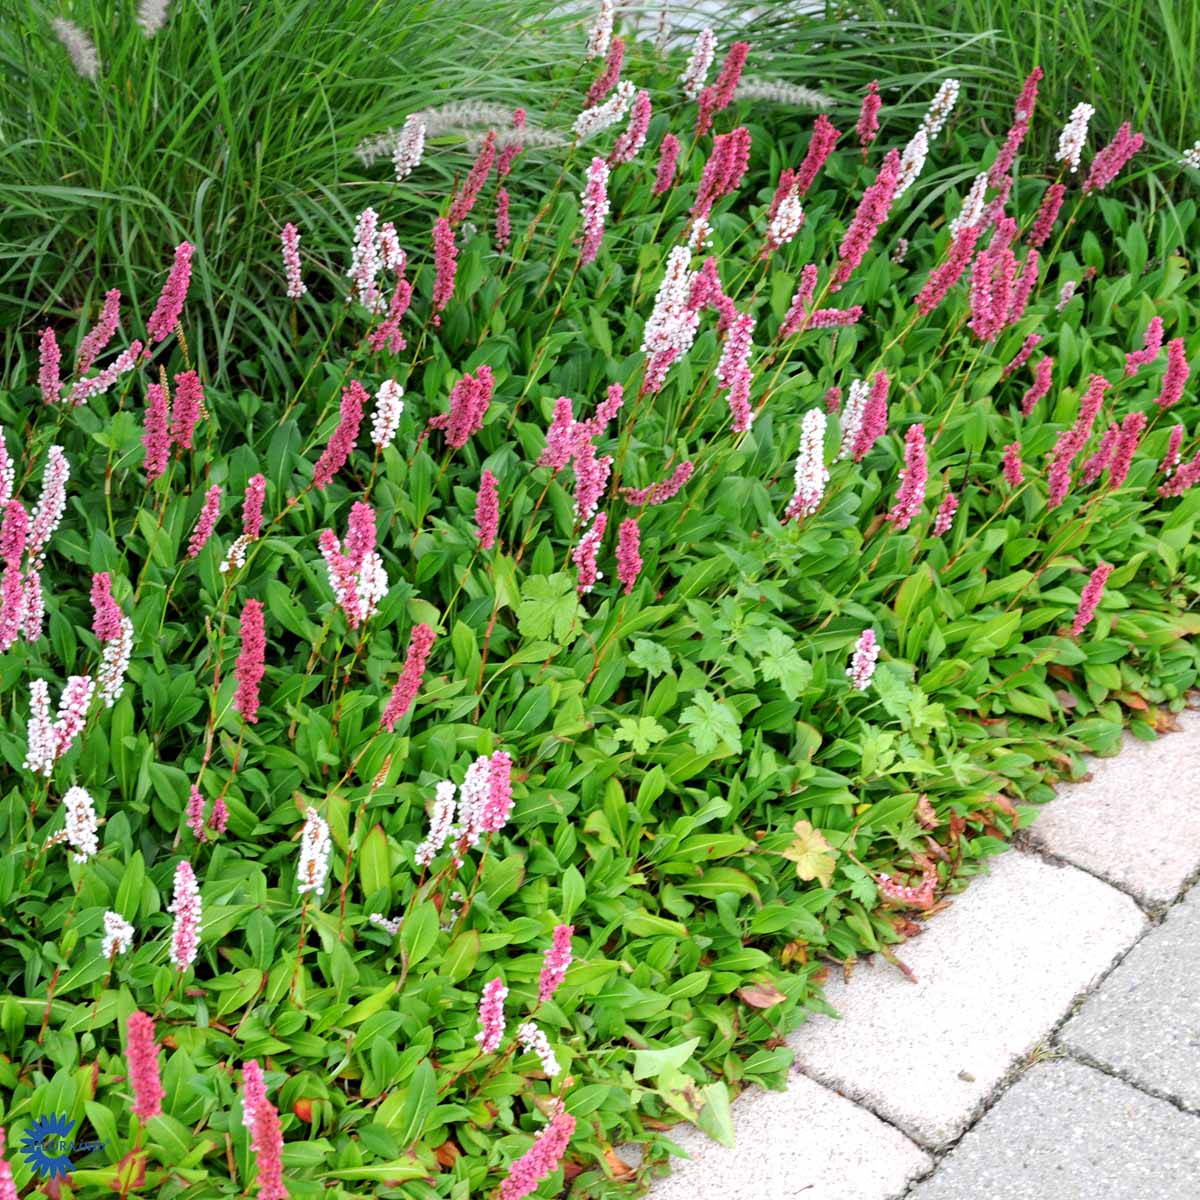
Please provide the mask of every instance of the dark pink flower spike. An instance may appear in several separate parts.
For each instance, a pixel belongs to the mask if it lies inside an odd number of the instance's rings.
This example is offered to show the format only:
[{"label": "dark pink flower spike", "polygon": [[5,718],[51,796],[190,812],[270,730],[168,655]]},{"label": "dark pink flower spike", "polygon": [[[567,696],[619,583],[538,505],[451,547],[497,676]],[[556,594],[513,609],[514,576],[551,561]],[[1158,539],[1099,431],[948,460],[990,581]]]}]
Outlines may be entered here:
[{"label": "dark pink flower spike", "polygon": [[412,705],[420,688],[426,667],[428,657],[435,639],[435,631],[427,624],[417,624],[411,631],[408,649],[400,678],[394,687],[381,720],[381,727],[391,733]]},{"label": "dark pink flower spike", "polygon": [[1114,568],[1111,564],[1102,561],[1092,573],[1082,592],[1079,607],[1070,632],[1073,637],[1079,637],[1092,619],[1103,595],[1106,583]]},{"label": "dark pink flower spike", "polygon": [[257,723],[259,704],[259,687],[265,672],[265,646],[264,611],[262,602],[255,599],[246,600],[240,623],[241,648],[235,669],[235,677],[238,683],[233,703],[234,709],[241,714],[245,721],[252,724]]},{"label": "dark pink flower spike", "polygon": [[864,157],[869,147],[877,137],[879,130],[878,114],[881,106],[878,80],[869,82],[863,99],[856,128],[856,132]]},{"label": "dark pink flower spike", "polygon": [[176,248],[173,265],[153,312],[147,323],[148,343],[153,346],[168,337],[178,324],[190,283],[191,263],[194,247],[185,241]]}]

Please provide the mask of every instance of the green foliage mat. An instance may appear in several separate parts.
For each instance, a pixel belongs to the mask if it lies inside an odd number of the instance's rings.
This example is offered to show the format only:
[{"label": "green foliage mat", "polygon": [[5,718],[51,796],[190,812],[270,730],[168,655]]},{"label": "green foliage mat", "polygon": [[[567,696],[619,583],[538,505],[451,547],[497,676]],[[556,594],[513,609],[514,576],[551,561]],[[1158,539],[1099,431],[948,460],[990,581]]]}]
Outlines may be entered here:
[{"label": "green foliage mat", "polygon": [[[1196,356],[1195,202],[1136,217],[1119,190],[1080,196],[1092,154],[1115,130],[1096,128],[1077,178],[1044,161],[1024,164],[1006,212],[1027,230],[1049,181],[1063,175],[1070,191],[1027,308],[991,342],[969,331],[968,276],[920,320],[912,300],[946,252],[965,189],[926,186],[948,163],[968,177],[988,165],[1003,134],[980,138],[967,95],[835,304],[865,308],[859,323],[777,336],[806,263],[826,294],[847,225],[901,130],[860,155],[848,115],[834,153],[803,199],[804,227],[773,255],[760,255],[779,170],[800,165],[809,136],[780,133],[767,108],[739,102],[716,114],[719,135],[747,123],[750,173],[709,217],[720,283],[738,312],[754,314],[750,431],[735,435],[715,374],[728,340],[711,308],[659,393],[645,393],[642,341],[670,250],[684,241],[713,137],[692,138],[696,107],[680,100],[673,67],[635,71],[656,106],[644,150],[610,172],[608,221],[595,263],[579,263],[579,199],[589,158],[609,151],[619,126],[552,160],[520,155],[507,179],[514,238],[502,249],[493,237],[494,174],[457,235],[454,295],[435,322],[433,252],[426,233],[403,237],[414,295],[396,355],[366,345],[379,320],[346,296],[352,217],[340,261],[302,253],[309,289],[275,331],[304,369],[288,388],[256,382],[254,338],[226,329],[239,369],[218,378],[187,337],[195,308],[221,312],[221,295],[190,296],[176,335],[87,404],[43,406],[34,369],[0,400],[19,501],[32,510],[51,444],[70,464],[65,513],[39,566],[45,626],[1,655],[0,898],[0,1095],[17,1182],[31,1179],[15,1148],[34,1118],[63,1112],[103,1145],[76,1164],[70,1194],[210,1197],[248,1193],[267,1162],[243,1122],[244,1063],[257,1060],[282,1127],[285,1184],[291,1196],[491,1196],[563,1105],[575,1124],[562,1164],[549,1160],[540,1194],[602,1195],[631,1185],[614,1147],[639,1139],[658,1163],[680,1118],[728,1141],[731,1099],[746,1083],[783,1084],[790,1059],[784,1036],[814,1010],[825,972],[870,951],[901,961],[915,915],[955,892],[1089,753],[1115,751],[1124,727],[1153,738],[1197,681],[1198,487],[1175,495],[1161,466],[1177,423],[1184,465],[1196,455],[1196,388],[1160,412],[1167,350],[1127,379],[1122,367],[1154,316]],[[95,674],[102,659],[88,594],[102,571],[134,636],[124,694],[109,708],[97,696],[47,778],[27,768],[32,680],[48,681],[52,718],[69,675]],[[559,396],[588,422],[615,383],[624,407],[586,439],[610,464],[595,588],[580,592],[579,467],[537,466]],[[501,750],[511,755],[512,815],[472,846],[452,840],[419,864],[437,786]],[[351,626],[318,541],[345,538],[353,502],[369,502],[385,588],[369,618]],[[149,479],[143,445],[150,387],[191,367],[206,385],[194,446]],[[367,413],[347,461],[323,489],[312,478],[352,379],[372,394],[391,377],[406,389],[395,440],[376,450]],[[843,389],[817,449],[830,477],[815,511],[785,522],[803,416],[824,409],[830,387]],[[1096,372],[1113,384],[1078,456],[1065,503],[1048,506],[1046,465]],[[165,1100],[144,1122],[133,1115],[126,1028],[138,1008],[154,1019]],[[858,461],[838,454],[852,381],[890,378],[886,431]],[[1081,479],[1107,428],[1136,411],[1148,417],[1126,478]],[[182,861],[193,864],[203,902],[198,955],[178,970],[172,895]],[[413,705],[390,733],[380,721],[419,624],[437,634]],[[929,481],[912,523],[890,522],[909,430],[924,428]],[[495,385],[480,426],[456,449],[436,419],[486,366]],[[85,788],[100,819],[96,853],[73,854],[63,805],[71,786]],[[323,890],[300,893],[301,834],[327,824],[332,843]],[[264,605],[265,679],[235,669],[249,601]],[[508,988],[499,1052],[478,1050],[480,994],[496,978]],[[572,964],[550,999],[538,1000],[546,954],[560,925],[573,925]],[[266,479],[265,521],[237,563],[243,492],[257,473]],[[684,144],[681,174],[665,196],[652,195],[658,149],[669,128]],[[479,547],[477,496],[485,470],[499,481],[498,540]],[[615,552],[622,522],[638,521],[642,569],[626,595]],[[624,490],[662,482],[684,461],[695,471],[671,499],[637,508]],[[858,691],[846,673],[864,630],[882,647],[872,680]],[[1072,635],[1085,585],[1101,562],[1114,566],[1093,616]],[[439,160],[434,148],[379,216],[398,218]],[[1021,402],[1042,354],[1054,356],[1053,386],[1027,416]],[[109,957],[99,948],[108,911],[133,924],[132,946]],[[517,1025],[533,1017],[562,1070],[513,1043]],[[206,492],[222,488],[215,533],[187,556]],[[146,332],[140,296],[102,363]],[[224,833],[187,818],[193,785],[205,813],[227,806]],[[67,383],[83,326],[57,328]],[[1004,374],[1030,332],[1043,339],[1028,365]],[[1025,481],[1006,480],[1001,457],[1017,442]],[[577,113],[590,65],[556,102]],[[949,490],[959,503],[947,530],[932,530]],[[242,720],[248,689],[260,693],[256,722]],[[172,231],[157,231],[165,271]],[[1067,115],[1038,109],[1038,129]]]}]

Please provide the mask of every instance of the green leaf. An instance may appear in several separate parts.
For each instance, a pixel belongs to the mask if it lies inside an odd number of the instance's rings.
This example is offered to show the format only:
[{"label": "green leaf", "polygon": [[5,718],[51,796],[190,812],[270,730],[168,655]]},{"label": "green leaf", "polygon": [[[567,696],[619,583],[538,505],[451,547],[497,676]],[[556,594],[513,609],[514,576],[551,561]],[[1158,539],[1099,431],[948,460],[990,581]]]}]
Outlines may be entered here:
[{"label": "green leaf", "polygon": [[799,655],[791,639],[779,629],[773,629],[767,634],[759,662],[759,672],[764,680],[778,681],[785,695],[791,700],[797,700],[811,681],[813,673],[812,666]]},{"label": "green leaf", "polygon": [[396,1129],[397,1139],[401,1146],[410,1146],[417,1141],[423,1131],[427,1118],[437,1104],[438,1094],[436,1073],[429,1059],[423,1058],[414,1072],[407,1089],[404,1103]]},{"label": "green leaf", "polygon": [[364,897],[370,897],[381,891],[390,891],[390,853],[387,836],[382,826],[376,823],[367,835],[358,854],[359,875]]},{"label": "green leaf", "polygon": [[736,716],[725,703],[716,699],[705,689],[693,693],[693,704],[683,710],[681,717],[682,723],[689,727],[692,745],[699,754],[707,754],[721,745],[732,751],[740,750],[740,727]]},{"label": "green leaf", "polygon": [[632,649],[627,656],[631,664],[647,672],[652,678],[667,673],[671,666],[671,658],[669,652],[661,645],[648,639],[640,638],[634,640]]},{"label": "green leaf", "polygon": [[553,637],[556,642],[563,643],[570,634],[579,610],[574,579],[566,573],[557,573],[549,576],[537,575],[529,577],[521,587],[521,600],[517,610],[519,631],[524,636],[540,640]]},{"label": "green leaf", "polygon": [[660,1074],[668,1070],[681,1068],[691,1057],[700,1040],[698,1036],[672,1047],[650,1050],[638,1050],[634,1052],[633,1059],[632,1074],[635,1079],[643,1079]]}]

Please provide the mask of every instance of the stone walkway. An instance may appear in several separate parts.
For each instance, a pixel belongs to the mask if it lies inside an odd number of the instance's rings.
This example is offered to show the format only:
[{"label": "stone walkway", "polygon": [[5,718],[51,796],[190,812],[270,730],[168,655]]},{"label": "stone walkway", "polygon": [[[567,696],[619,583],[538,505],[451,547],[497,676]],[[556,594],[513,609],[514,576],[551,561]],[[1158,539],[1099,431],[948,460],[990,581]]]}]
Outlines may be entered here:
[{"label": "stone walkway", "polygon": [[881,959],[858,965],[849,984],[838,978],[825,989],[841,1020],[816,1015],[789,1039],[797,1060],[787,1092],[749,1091],[733,1106],[737,1148],[726,1150],[689,1125],[672,1136],[691,1155],[651,1187],[650,1200],[959,1200],[970,1195],[995,1200],[1196,1200],[1200,1195],[1200,886],[1191,887],[1200,873],[1200,712],[1184,712],[1177,730],[1150,744],[1130,738],[1116,758],[1091,761],[1092,780],[1064,787],[1028,832],[899,953],[918,979],[915,985]]}]

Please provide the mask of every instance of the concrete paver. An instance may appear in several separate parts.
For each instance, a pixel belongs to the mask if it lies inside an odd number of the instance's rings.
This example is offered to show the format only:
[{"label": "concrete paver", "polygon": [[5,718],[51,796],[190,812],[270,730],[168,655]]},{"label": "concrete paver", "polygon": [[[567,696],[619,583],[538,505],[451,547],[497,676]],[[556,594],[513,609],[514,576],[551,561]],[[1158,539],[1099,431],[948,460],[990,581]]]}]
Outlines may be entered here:
[{"label": "concrete paver", "polygon": [[1112,759],[1090,759],[1094,777],[1084,783],[1063,785],[1054,801],[1041,809],[1026,835],[1030,843],[1083,868],[1129,891],[1148,907],[1169,904],[1200,867],[1200,804],[1181,803],[1181,792],[1200,778],[1200,711],[1184,711],[1177,716],[1181,731],[1165,735],[1154,742],[1143,742],[1126,733],[1120,754]]},{"label": "concrete paver", "polygon": [[1195,888],[1137,945],[1061,1030],[1060,1041],[1071,1051],[1080,1053],[1148,1090],[1169,1097],[1194,1110],[1200,1111],[1200,981],[1200,887]]},{"label": "concrete paver", "polygon": [[825,986],[826,997],[843,1019],[816,1016],[789,1038],[803,1072],[859,1101],[927,1147],[944,1147],[961,1133],[1005,1075],[1047,1035],[1079,993],[1089,988],[1142,933],[1146,920],[1131,899],[1080,870],[1050,864],[1026,853],[1009,852],[991,861],[991,874],[976,880],[920,936],[897,949],[918,980],[915,985],[884,961],[857,968],[848,984],[839,977]]},{"label": "concrete paver", "polygon": [[669,1135],[690,1153],[690,1160],[673,1160],[671,1175],[651,1186],[650,1200],[695,1200],[699,1197],[727,1200],[887,1200],[902,1195],[910,1182],[930,1170],[932,1159],[902,1134],[862,1108],[801,1075],[793,1075],[786,1092],[747,1091],[734,1106],[736,1149],[730,1150],[709,1139],[694,1126],[681,1126]]},{"label": "concrete paver", "polygon": [[1105,1074],[1067,1059],[1036,1063],[1012,1085],[939,1165],[937,1171],[910,1191],[907,1200],[962,1200],[966,1197],[985,1197],[990,1200],[1194,1200],[1200,1193],[1200,1119]]}]

